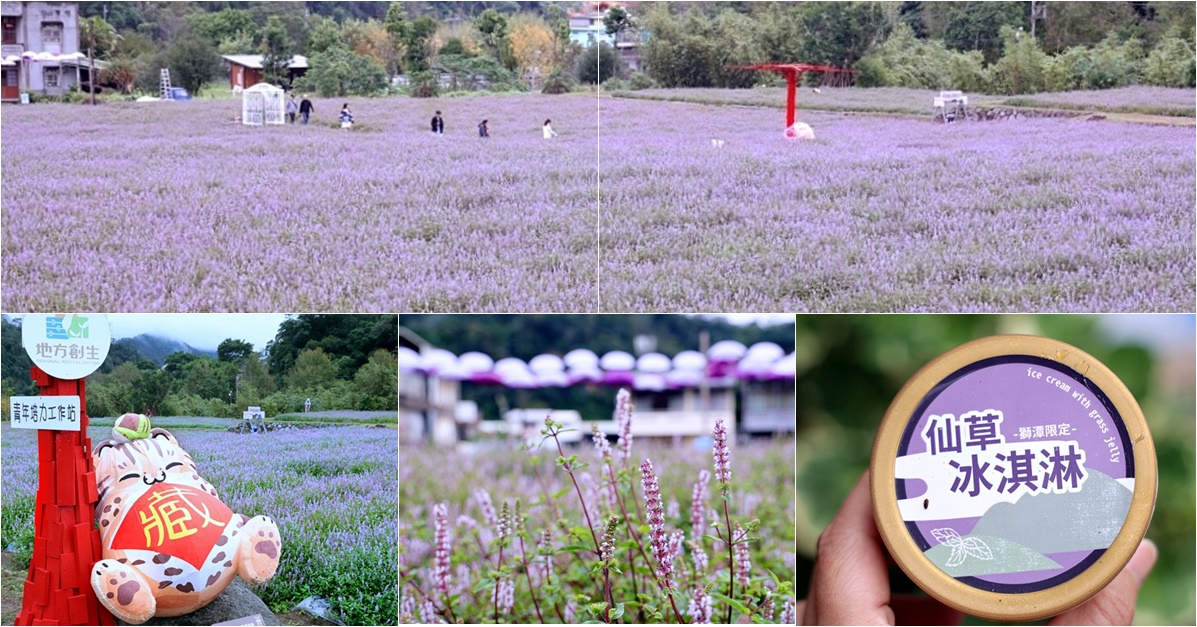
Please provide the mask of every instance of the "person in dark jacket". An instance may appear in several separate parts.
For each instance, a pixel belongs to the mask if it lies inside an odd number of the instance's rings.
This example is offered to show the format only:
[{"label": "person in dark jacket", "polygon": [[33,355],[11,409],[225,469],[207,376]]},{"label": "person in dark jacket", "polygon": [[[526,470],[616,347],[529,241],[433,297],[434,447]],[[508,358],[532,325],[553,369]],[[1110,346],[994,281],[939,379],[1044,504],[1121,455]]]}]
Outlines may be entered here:
[{"label": "person in dark jacket", "polygon": [[310,115],[314,110],[314,106],[308,98],[306,94],[304,94],[299,105],[299,112],[304,125],[308,124]]},{"label": "person in dark jacket", "polygon": [[488,120],[484,119],[478,126],[479,136],[483,138],[489,138]]},{"label": "person in dark jacket", "polygon": [[431,130],[433,134],[444,135],[444,124],[443,119],[441,116],[441,111],[437,110],[431,121]]}]

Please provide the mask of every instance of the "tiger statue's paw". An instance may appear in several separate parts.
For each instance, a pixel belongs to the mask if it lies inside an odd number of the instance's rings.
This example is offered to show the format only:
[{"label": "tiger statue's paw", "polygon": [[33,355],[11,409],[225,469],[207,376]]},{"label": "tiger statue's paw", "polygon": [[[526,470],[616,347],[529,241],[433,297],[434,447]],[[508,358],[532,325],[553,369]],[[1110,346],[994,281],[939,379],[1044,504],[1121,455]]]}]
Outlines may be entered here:
[{"label": "tiger statue's paw", "polygon": [[98,599],[112,614],[131,624],[143,624],[155,615],[156,601],[147,581],[141,576],[137,570],[117,561],[105,559],[96,563],[92,570],[91,583]]},{"label": "tiger statue's paw", "polygon": [[247,521],[242,528],[242,534],[239,547],[238,562],[238,573],[242,579],[251,584],[260,584],[270,579],[277,569],[281,546],[281,540],[278,528],[272,519],[266,516],[255,516]]}]

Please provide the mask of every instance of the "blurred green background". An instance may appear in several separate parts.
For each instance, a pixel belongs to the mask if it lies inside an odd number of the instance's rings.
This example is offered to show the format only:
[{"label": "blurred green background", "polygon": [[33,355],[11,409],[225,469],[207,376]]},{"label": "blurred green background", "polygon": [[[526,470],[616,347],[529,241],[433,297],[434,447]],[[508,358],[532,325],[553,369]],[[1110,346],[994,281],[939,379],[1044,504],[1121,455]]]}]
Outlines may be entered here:
[{"label": "blurred green background", "polygon": [[[1195,379],[1197,375],[1194,332],[1196,317],[1187,315],[797,315],[796,352],[798,361],[797,398],[797,581],[800,598],[808,588],[817,538],[836,513],[843,500],[867,468],[876,430],[887,407],[904,383],[928,361],[959,344],[992,334],[1015,333],[1042,335],[1072,344],[1106,364],[1130,388],[1146,415],[1158,454],[1159,484],[1156,508],[1147,535],[1159,545],[1160,558],[1139,595],[1134,624],[1190,624],[1195,623],[1195,489]],[[897,592],[916,592],[916,588],[898,567],[890,567],[891,587]],[[990,624],[968,616],[965,624]]]}]

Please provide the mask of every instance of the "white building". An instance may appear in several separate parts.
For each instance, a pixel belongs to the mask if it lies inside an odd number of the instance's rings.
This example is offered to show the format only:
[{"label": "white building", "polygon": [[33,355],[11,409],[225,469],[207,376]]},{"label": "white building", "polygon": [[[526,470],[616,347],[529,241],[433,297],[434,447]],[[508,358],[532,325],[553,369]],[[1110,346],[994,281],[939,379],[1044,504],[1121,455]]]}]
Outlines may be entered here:
[{"label": "white building", "polygon": [[26,2],[0,1],[0,21],[2,25],[2,46],[0,52],[3,61],[0,65],[0,98],[6,101],[17,101],[22,91],[54,95],[66,93],[74,84],[85,84],[90,80],[88,59],[80,52],[78,2]]}]

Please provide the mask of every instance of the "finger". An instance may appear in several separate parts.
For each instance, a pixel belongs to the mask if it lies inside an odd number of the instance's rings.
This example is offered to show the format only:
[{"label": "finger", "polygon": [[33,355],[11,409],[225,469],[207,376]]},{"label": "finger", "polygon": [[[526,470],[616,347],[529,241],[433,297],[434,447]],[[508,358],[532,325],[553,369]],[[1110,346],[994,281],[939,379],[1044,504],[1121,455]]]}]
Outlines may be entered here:
[{"label": "finger", "polygon": [[806,602],[805,600],[801,600],[796,602],[795,611],[795,615],[798,619],[798,625],[804,625],[808,624],[805,620]]},{"label": "finger", "polygon": [[1051,621],[1050,625],[1128,625],[1132,622],[1138,592],[1141,585],[1152,569],[1158,556],[1158,549],[1150,539],[1144,539],[1126,566],[1107,587],[1081,605],[1060,615]]},{"label": "finger", "polygon": [[812,582],[812,593],[807,608],[807,618],[819,624],[893,624],[894,615],[889,606],[890,599],[885,550],[874,521],[869,488],[869,473],[865,472],[847,498],[836,516],[819,538]]},{"label": "finger", "polygon": [[894,595],[890,601],[890,606],[894,612],[897,625],[958,625],[962,622],[963,614],[959,611],[954,609],[931,597],[903,595]]}]

